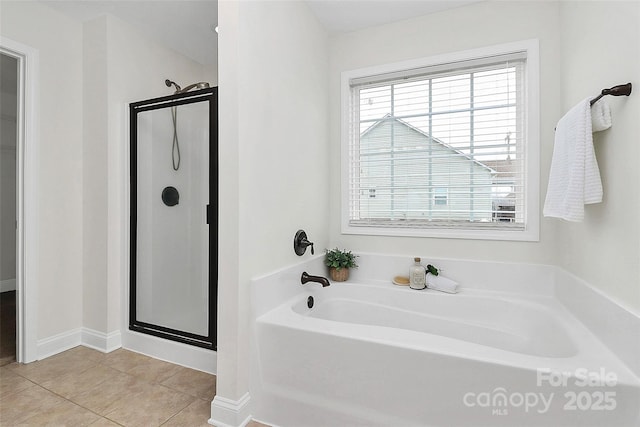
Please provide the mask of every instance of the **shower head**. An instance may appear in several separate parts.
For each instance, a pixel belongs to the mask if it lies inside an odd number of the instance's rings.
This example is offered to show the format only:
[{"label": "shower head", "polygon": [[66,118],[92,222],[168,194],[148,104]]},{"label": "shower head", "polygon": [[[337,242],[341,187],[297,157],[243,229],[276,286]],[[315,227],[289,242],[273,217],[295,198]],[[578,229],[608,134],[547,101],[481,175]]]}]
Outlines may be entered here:
[{"label": "shower head", "polygon": [[178,93],[181,91],[181,87],[179,85],[172,81],[168,79],[165,80],[165,85],[168,87],[175,86],[176,90],[176,93]]}]

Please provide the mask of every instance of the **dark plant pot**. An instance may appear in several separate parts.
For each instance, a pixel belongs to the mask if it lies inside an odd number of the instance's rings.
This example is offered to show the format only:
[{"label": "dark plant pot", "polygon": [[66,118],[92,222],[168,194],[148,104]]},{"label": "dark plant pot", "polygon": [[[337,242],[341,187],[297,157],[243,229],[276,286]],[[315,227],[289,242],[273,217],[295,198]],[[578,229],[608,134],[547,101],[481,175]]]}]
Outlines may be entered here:
[{"label": "dark plant pot", "polygon": [[343,282],[349,279],[349,269],[347,268],[340,268],[339,270],[335,268],[331,267],[330,270],[330,276],[333,281],[339,282]]}]

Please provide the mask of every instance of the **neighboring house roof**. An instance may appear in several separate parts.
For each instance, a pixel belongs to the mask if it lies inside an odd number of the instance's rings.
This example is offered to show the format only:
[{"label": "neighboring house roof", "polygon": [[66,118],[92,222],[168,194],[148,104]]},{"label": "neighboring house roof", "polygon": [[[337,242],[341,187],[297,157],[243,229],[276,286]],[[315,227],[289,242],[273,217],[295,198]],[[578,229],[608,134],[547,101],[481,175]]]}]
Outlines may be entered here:
[{"label": "neighboring house roof", "polygon": [[392,121],[399,123],[429,140],[459,154],[464,157],[482,167],[488,170],[493,174],[497,171],[482,162],[480,162],[461,151],[445,143],[437,138],[431,136],[427,133],[412,125],[400,119],[391,117],[391,114],[387,114],[374,123],[362,133],[361,132],[360,138],[364,137],[382,124]]},{"label": "neighboring house roof", "polygon": [[500,176],[505,178],[512,177],[516,175],[518,171],[518,162],[514,160],[506,159],[500,159],[498,160],[489,160],[484,162],[487,166],[500,174]]}]

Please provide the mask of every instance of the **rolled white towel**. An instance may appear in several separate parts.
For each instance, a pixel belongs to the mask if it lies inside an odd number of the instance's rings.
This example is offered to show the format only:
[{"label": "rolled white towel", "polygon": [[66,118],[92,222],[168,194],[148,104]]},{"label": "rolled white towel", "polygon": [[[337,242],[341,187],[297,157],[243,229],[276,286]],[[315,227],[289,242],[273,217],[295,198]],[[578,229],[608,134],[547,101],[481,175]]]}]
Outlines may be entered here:
[{"label": "rolled white towel", "polygon": [[435,276],[429,272],[426,277],[427,281],[427,288],[449,293],[457,293],[459,289],[459,284],[452,280],[441,275]]},{"label": "rolled white towel", "polygon": [[611,114],[611,110],[609,105],[605,99],[601,99],[595,103],[591,108],[592,130],[593,132],[597,132],[605,130],[610,128],[612,124]]}]

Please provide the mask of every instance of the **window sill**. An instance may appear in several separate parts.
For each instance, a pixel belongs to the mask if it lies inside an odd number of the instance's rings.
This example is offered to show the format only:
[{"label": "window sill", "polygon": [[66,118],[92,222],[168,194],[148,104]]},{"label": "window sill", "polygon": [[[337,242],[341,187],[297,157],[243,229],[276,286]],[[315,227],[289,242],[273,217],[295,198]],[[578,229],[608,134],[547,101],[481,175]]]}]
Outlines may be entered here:
[{"label": "window sill", "polygon": [[447,229],[389,227],[363,226],[355,226],[344,224],[342,226],[342,234],[355,235],[387,236],[398,237],[429,237],[434,238],[457,239],[502,241],[514,241],[539,242],[539,231],[537,227],[529,227],[524,229],[510,230],[483,230],[461,229]]}]

